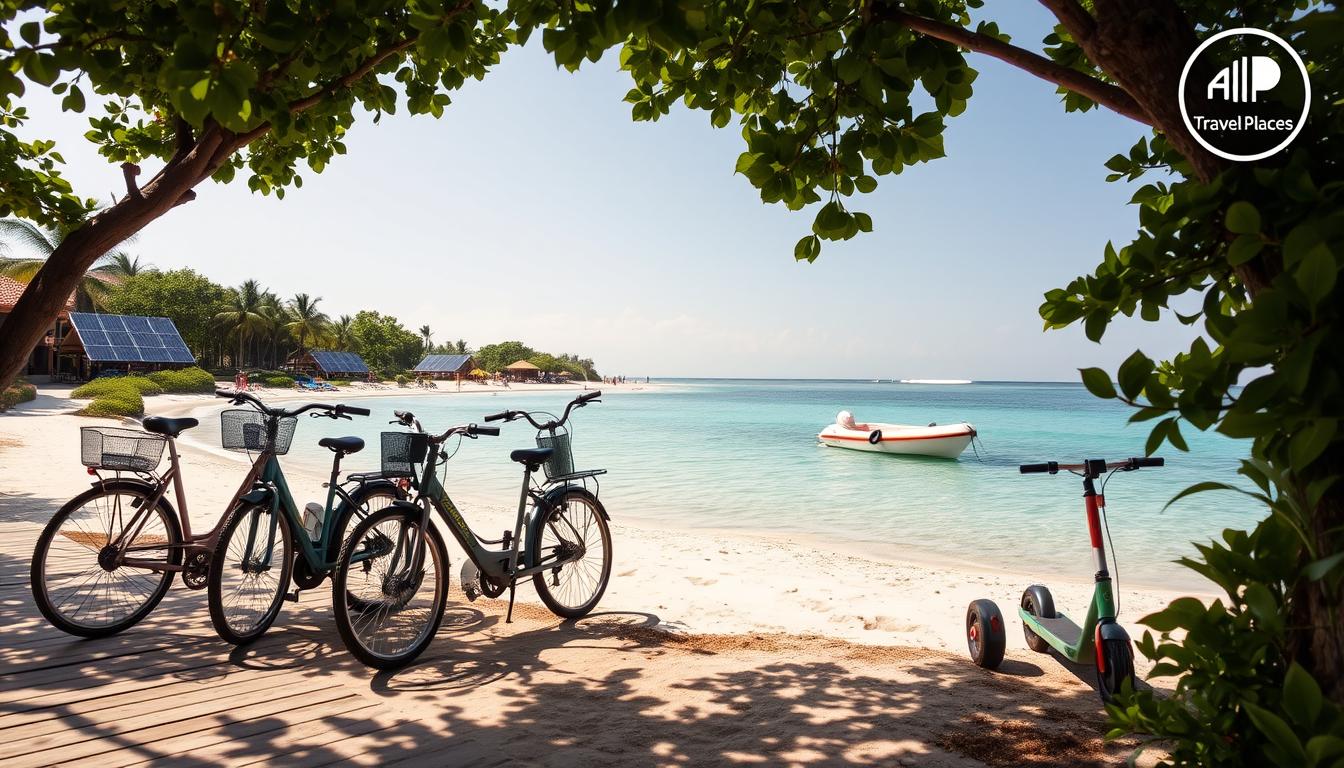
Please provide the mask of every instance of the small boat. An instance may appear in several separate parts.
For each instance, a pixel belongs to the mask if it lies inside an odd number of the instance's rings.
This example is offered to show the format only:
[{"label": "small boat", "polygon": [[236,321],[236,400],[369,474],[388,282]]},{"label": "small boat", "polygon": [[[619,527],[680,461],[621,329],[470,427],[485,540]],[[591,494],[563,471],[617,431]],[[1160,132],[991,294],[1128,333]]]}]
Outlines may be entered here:
[{"label": "small boat", "polygon": [[836,422],[823,428],[817,437],[818,441],[827,446],[872,452],[907,455],[916,455],[957,459],[977,434],[973,425],[966,423],[921,426],[880,423],[855,423],[848,411],[842,411]]}]

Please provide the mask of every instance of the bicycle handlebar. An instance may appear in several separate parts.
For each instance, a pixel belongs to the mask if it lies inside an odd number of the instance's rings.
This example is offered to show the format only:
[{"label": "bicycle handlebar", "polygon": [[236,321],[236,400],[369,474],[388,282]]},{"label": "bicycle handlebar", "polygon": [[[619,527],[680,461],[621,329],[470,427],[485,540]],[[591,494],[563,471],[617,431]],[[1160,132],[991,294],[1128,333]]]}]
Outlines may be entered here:
[{"label": "bicycle handlebar", "polygon": [[254,396],[246,392],[217,389],[216,396],[230,398],[234,404],[250,403],[265,415],[276,417],[285,417],[296,416],[311,410],[320,410],[327,411],[326,416],[333,418],[349,418],[348,414],[363,416],[371,415],[370,409],[342,404],[314,403],[308,403],[293,409],[273,408],[267,406]]},{"label": "bicycle handlebar", "polygon": [[1162,457],[1133,457],[1122,461],[1110,462],[1103,460],[1089,460],[1081,464],[1063,464],[1056,462],[1037,463],[1020,465],[1019,470],[1021,474],[1036,473],[1044,473],[1055,474],[1060,470],[1090,474],[1096,474],[1108,470],[1130,471],[1142,468],[1164,467],[1165,461]]},{"label": "bicycle handlebar", "polygon": [[529,412],[508,410],[486,416],[483,420],[489,422],[501,420],[508,421],[513,421],[519,418],[524,418],[535,428],[539,430],[554,430],[565,424],[573,408],[581,408],[592,402],[600,402],[601,390],[597,390],[590,393],[582,394],[567,404],[560,418],[541,423],[535,420]]}]

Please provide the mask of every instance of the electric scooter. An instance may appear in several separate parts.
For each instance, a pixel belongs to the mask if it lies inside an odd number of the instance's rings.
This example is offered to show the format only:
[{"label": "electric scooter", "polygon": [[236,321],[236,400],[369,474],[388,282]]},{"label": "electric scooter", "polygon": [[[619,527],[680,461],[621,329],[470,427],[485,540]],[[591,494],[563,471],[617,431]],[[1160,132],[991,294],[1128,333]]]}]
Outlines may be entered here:
[{"label": "electric scooter", "polygon": [[[1116,620],[1116,603],[1102,537],[1105,500],[1095,481],[1116,472],[1164,466],[1164,458],[1152,457],[1112,462],[1096,459],[1073,465],[1054,462],[1020,465],[1020,473],[1048,473],[1052,475],[1064,470],[1082,477],[1087,520],[1096,571],[1094,592],[1081,627],[1055,608],[1052,595],[1046,586],[1032,585],[1023,592],[1018,612],[1028,646],[1039,653],[1049,653],[1052,649],[1070,661],[1085,664],[1095,663],[1099,690],[1103,702],[1109,702],[1128,679],[1132,689],[1135,678],[1132,646],[1128,634]],[[1006,644],[1003,614],[991,599],[978,599],[969,604],[965,625],[969,653],[976,665],[995,670],[1003,660]],[[1101,481],[1103,492],[1106,480]]]}]

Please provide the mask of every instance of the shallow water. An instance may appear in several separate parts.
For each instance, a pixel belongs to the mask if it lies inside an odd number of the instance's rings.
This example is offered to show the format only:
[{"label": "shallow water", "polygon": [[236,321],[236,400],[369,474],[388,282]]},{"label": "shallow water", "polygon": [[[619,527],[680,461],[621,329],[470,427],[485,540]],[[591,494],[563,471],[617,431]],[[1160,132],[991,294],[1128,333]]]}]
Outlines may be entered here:
[{"label": "shallow water", "polygon": [[[1096,399],[1077,384],[983,383],[949,386],[833,381],[671,380],[661,390],[608,396],[602,403],[577,411],[573,419],[576,465],[609,469],[601,479],[601,498],[613,515],[680,527],[732,529],[810,537],[895,558],[908,557],[1091,579],[1092,569],[1079,480],[1069,475],[1019,475],[1018,463],[1142,456],[1148,425],[1127,425],[1128,407]],[[1249,444],[1188,431],[1189,454],[1164,447],[1167,467],[1115,475],[1107,489],[1111,532],[1123,582],[1188,588],[1200,584],[1196,576],[1170,561],[1194,551],[1188,542],[1217,537],[1224,527],[1249,527],[1257,518],[1256,506],[1234,493],[1200,494],[1161,512],[1166,501],[1189,485],[1203,480],[1239,481],[1235,471]],[[371,468],[377,460],[377,438],[394,409],[413,410],[432,432],[507,408],[560,409],[572,395],[561,392],[527,392],[517,389],[495,395],[365,399],[375,417],[350,421],[304,420],[289,459],[311,467],[329,467],[329,453],[315,445],[321,435],[356,434],[369,440],[369,449],[346,460],[348,469]],[[878,455],[818,446],[814,435],[842,409],[852,410],[857,420],[916,424],[970,421],[980,431],[979,457],[969,448],[959,461]],[[503,437],[465,441],[450,463],[448,487],[473,522],[473,503],[484,502],[489,522],[509,519],[522,471],[507,459],[509,450],[532,445],[533,430],[520,421],[504,426]]]}]

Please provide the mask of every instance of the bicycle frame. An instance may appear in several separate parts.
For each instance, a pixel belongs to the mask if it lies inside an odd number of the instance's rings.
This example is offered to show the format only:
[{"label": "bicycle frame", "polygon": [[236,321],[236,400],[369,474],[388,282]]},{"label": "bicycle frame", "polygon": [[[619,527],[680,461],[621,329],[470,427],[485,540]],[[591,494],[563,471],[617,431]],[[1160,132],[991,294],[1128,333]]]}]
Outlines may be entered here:
[{"label": "bicycle frame", "polygon": [[1117,615],[1115,599],[1102,538],[1101,515],[1105,509],[1105,497],[1096,491],[1092,474],[1085,474],[1083,479],[1086,516],[1095,567],[1093,596],[1081,627],[1081,634],[1075,643],[1057,635],[1036,616],[1019,607],[1019,617],[1030,629],[1071,661],[1079,663],[1092,663],[1095,659],[1095,651],[1102,637],[1109,634],[1108,626],[1115,625]]}]

